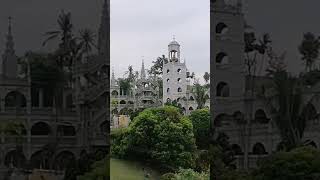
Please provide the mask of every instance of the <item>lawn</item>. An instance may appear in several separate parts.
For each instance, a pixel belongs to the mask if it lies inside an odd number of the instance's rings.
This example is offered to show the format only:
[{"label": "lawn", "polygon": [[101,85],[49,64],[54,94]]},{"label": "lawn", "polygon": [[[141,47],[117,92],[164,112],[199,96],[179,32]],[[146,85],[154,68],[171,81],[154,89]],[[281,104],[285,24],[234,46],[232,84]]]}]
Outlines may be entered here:
[{"label": "lawn", "polygon": [[144,176],[145,174],[143,170],[143,168],[147,170],[144,171],[146,171],[152,176],[148,179],[151,180],[158,180],[160,176],[159,173],[141,164],[142,163],[128,161],[124,160],[115,159],[111,158],[110,161],[111,169],[110,167],[110,172],[111,180],[144,180]]}]

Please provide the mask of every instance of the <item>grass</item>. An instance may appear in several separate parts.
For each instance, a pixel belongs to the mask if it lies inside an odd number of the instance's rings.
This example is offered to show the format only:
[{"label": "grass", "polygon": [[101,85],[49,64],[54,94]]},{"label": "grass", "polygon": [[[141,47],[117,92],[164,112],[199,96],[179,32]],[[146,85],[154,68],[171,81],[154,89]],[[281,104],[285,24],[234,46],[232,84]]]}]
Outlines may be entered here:
[{"label": "grass", "polygon": [[147,180],[156,180],[160,179],[160,175],[159,173],[155,171],[150,169],[150,168],[145,166],[140,163],[117,159],[111,158],[110,161],[110,172],[111,180],[144,180],[144,177],[145,173],[142,168],[146,169],[146,171],[152,176]]}]

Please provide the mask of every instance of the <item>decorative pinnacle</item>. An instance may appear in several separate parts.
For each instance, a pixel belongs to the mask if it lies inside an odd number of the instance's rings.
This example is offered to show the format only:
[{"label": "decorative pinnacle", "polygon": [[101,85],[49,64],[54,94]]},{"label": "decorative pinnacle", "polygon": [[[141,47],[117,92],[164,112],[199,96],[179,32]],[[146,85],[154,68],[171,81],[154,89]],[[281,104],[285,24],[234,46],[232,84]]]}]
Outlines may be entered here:
[{"label": "decorative pinnacle", "polygon": [[12,18],[10,15],[8,18],[8,34],[11,35],[12,29],[11,31],[12,27]]}]

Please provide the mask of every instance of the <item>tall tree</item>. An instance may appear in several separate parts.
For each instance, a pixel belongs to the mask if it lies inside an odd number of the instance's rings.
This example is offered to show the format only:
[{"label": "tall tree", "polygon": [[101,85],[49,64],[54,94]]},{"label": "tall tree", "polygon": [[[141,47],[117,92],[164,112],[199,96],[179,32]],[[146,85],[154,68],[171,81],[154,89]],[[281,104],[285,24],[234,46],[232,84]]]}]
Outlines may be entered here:
[{"label": "tall tree", "polygon": [[153,65],[148,72],[149,74],[154,75],[156,76],[164,74],[163,73],[163,64],[168,63],[168,59],[164,56],[166,55],[162,55],[161,57],[158,57],[156,61],[153,61]]},{"label": "tall tree", "polygon": [[55,40],[59,40],[59,47],[56,53],[57,58],[56,56],[57,63],[61,69],[64,66],[68,66],[71,70],[72,61],[74,56],[73,51],[77,46],[76,45],[76,40],[73,33],[73,25],[71,19],[71,13],[66,13],[62,10],[61,13],[58,17],[57,24],[58,22],[58,29],[56,30],[50,31],[45,33],[45,36],[47,36],[46,40],[42,43],[44,47],[49,41]]},{"label": "tall tree", "polygon": [[266,52],[270,49],[270,43],[272,42],[269,34],[263,34],[261,38],[258,40],[254,32],[246,32],[244,36],[245,42],[245,63],[247,67],[247,72],[249,76],[254,76],[256,75],[256,71],[257,65],[258,55],[261,55],[261,69],[260,67],[261,70],[264,63],[264,60]]},{"label": "tall tree", "polygon": [[204,86],[200,84],[198,80],[195,80],[195,81],[193,89],[194,94],[195,98],[195,102],[196,100],[198,107],[197,105],[197,109],[203,109],[207,100],[208,100],[208,95],[207,97],[206,90],[207,90]]},{"label": "tall tree", "polygon": [[274,117],[272,117],[280,132],[281,138],[282,136],[283,143],[287,150],[289,150],[302,145],[307,142],[302,142],[302,139],[306,125],[306,121],[317,117],[317,114],[313,113],[310,108],[311,102],[318,96],[314,96],[306,101],[304,101],[303,94],[302,90],[304,89],[303,84],[300,78],[291,76],[285,70],[273,73],[272,77],[273,79],[273,87],[267,92],[274,92],[272,93],[266,93],[263,97],[266,104],[270,111],[274,113]]},{"label": "tall tree", "polygon": [[210,74],[207,72],[206,71],[203,77],[206,83],[208,83],[210,79]]},{"label": "tall tree", "polygon": [[320,43],[319,38],[315,37],[316,36],[312,33],[308,32],[303,35],[303,39],[301,43],[298,48],[301,55],[302,55],[302,59],[305,63],[305,67],[306,71],[310,71],[314,69],[315,62],[318,58],[319,54]]},{"label": "tall tree", "polygon": [[87,56],[84,58],[88,59],[89,53],[92,52],[93,48],[97,49],[97,47],[95,43],[95,37],[96,37],[95,33],[91,30],[87,28],[84,29],[79,31],[79,38],[78,36],[79,42],[79,47],[81,50],[81,54],[85,54]]},{"label": "tall tree", "polygon": [[127,80],[130,82],[132,82],[136,79],[134,78],[138,78],[137,77],[135,73],[132,65],[129,65],[128,67],[128,71],[125,73],[129,76],[127,76]]}]

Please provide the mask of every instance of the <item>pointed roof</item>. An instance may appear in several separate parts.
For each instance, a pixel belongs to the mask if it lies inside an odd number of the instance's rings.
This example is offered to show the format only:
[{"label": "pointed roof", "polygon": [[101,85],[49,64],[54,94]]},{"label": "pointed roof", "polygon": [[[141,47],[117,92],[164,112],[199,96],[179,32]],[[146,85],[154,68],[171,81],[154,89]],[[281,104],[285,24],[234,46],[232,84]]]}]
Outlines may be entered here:
[{"label": "pointed roof", "polygon": [[15,53],[14,46],[14,42],[12,32],[12,17],[9,17],[8,20],[8,32],[6,36],[6,45],[4,55],[5,57],[9,55],[14,55]]},{"label": "pointed roof", "polygon": [[146,77],[145,68],[144,63],[144,59],[142,59],[142,63],[141,72],[140,77],[141,75],[141,79],[145,79]]},{"label": "pointed roof", "polygon": [[112,68],[112,73],[111,82],[111,86],[116,86],[116,81],[115,77],[114,68]]},{"label": "pointed roof", "polygon": [[109,33],[110,29],[110,20],[109,16],[110,8],[109,9],[110,0],[104,0],[104,4],[103,6],[101,18],[100,22],[99,33],[98,46],[99,54],[105,55],[107,52],[109,48],[109,41],[110,37]]}]

